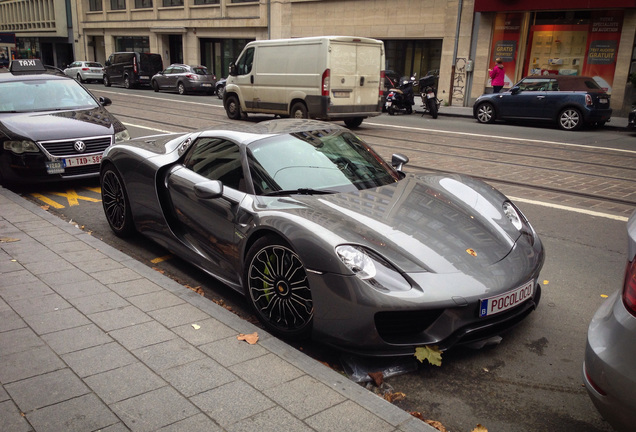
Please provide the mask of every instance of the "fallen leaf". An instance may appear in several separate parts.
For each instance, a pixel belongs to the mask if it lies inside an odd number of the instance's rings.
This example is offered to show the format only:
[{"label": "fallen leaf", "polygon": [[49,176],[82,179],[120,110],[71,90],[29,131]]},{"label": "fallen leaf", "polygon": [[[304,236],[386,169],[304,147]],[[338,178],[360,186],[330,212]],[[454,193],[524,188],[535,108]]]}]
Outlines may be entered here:
[{"label": "fallen leaf", "polygon": [[205,296],[204,290],[199,286],[196,287],[192,287],[188,285],[184,285],[187,286],[185,287],[193,291],[202,296]]},{"label": "fallen leaf", "polygon": [[601,293],[601,297],[604,298],[608,298],[608,295],[602,294]]},{"label": "fallen leaf", "polygon": [[406,397],[405,393],[401,392],[396,392],[394,393],[387,393],[384,395],[384,399],[391,403],[395,402],[396,401],[404,400]]},{"label": "fallen leaf", "polygon": [[486,428],[480,424],[478,424],[477,427],[470,431],[473,432],[488,432],[487,428]]},{"label": "fallen leaf", "polygon": [[48,211],[50,207],[49,205],[44,205],[40,206],[43,210]]},{"label": "fallen leaf", "polygon": [[437,429],[441,432],[448,432],[448,430],[444,427],[442,423],[437,421],[431,420],[424,420],[424,422]]},{"label": "fallen leaf", "polygon": [[373,381],[376,386],[379,387],[382,385],[383,381],[383,373],[380,371],[376,372],[369,372],[368,375]]},{"label": "fallen leaf", "polygon": [[15,242],[20,241],[20,239],[8,237],[0,237],[0,243],[4,243]]},{"label": "fallen leaf", "polygon": [[200,325],[196,324],[192,324],[192,326],[195,330],[199,330],[201,327]]},{"label": "fallen leaf", "polygon": [[242,340],[247,342],[252,345],[257,343],[258,339],[258,335],[257,332],[255,332],[251,334],[239,334],[237,337],[238,340]]},{"label": "fallen leaf", "polygon": [[442,357],[442,353],[437,346],[424,346],[422,347],[417,347],[414,354],[417,359],[422,363],[426,360],[432,365],[441,366]]},{"label": "fallen leaf", "polygon": [[548,280],[544,280],[543,283],[544,285],[548,285],[549,283],[549,281]]}]

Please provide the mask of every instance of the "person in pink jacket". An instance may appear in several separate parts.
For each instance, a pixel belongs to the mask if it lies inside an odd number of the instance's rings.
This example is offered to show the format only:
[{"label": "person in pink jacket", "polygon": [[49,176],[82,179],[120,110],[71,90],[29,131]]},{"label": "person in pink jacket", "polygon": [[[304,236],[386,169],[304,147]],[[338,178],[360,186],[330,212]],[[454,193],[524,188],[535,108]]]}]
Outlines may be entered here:
[{"label": "person in pink jacket", "polygon": [[504,85],[504,81],[505,73],[503,63],[501,58],[496,58],[496,64],[494,68],[488,70],[492,85],[493,89],[493,93],[499,93]]}]

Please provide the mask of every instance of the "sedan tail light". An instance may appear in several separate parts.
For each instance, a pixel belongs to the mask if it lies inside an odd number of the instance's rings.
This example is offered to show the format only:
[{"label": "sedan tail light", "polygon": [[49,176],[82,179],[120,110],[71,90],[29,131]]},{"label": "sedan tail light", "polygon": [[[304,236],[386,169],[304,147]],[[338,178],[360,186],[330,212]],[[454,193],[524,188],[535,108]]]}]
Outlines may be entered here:
[{"label": "sedan tail light", "polygon": [[91,70],[87,67],[84,67],[80,70],[84,71],[88,71]]},{"label": "sedan tail light", "polygon": [[383,95],[383,89],[382,87],[385,80],[385,72],[386,71],[382,70],[380,76],[379,93],[379,97],[382,97]]},{"label": "sedan tail light", "polygon": [[636,316],[636,257],[632,262],[628,263],[625,276],[623,291],[622,296],[624,304],[627,309],[632,315]]}]

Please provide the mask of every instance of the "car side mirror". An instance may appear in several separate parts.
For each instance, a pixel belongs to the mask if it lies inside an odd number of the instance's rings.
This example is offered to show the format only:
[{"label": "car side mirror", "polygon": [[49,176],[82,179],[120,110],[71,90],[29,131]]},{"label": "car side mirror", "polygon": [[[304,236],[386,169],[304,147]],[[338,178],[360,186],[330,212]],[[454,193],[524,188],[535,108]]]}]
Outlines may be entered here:
[{"label": "car side mirror", "polygon": [[110,98],[106,97],[99,97],[99,102],[103,107],[108,106],[112,104],[112,100]]},{"label": "car side mirror", "polygon": [[235,63],[231,63],[229,67],[229,75],[233,76],[237,76],[236,64]]},{"label": "car side mirror", "polygon": [[391,165],[398,171],[402,171],[403,166],[409,162],[409,158],[406,156],[402,154],[398,153],[392,155]]},{"label": "car side mirror", "polygon": [[205,181],[194,185],[194,190],[197,197],[203,199],[215,199],[221,197],[223,192],[223,186],[221,182],[217,180],[212,180],[208,181]]},{"label": "car side mirror", "polygon": [[519,93],[521,90],[519,86],[516,86],[511,89],[511,92],[513,95]]}]

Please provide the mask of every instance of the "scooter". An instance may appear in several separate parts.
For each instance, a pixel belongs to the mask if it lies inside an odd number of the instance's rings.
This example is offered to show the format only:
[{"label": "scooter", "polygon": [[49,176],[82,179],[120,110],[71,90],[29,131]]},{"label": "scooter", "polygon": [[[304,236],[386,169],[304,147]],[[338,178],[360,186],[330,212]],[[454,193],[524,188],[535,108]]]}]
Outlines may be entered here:
[{"label": "scooter", "polygon": [[399,112],[403,112],[410,115],[413,111],[412,106],[415,104],[414,99],[414,95],[415,75],[409,79],[403,78],[397,88],[391,88],[387,95],[385,103],[385,108],[389,115],[394,115]]},{"label": "scooter", "polygon": [[435,119],[438,117],[438,113],[441,102],[437,97],[435,85],[436,77],[433,75],[429,74],[419,79],[419,88],[421,93],[422,103],[422,107],[424,110],[423,114],[427,112],[431,114],[432,118]]}]

